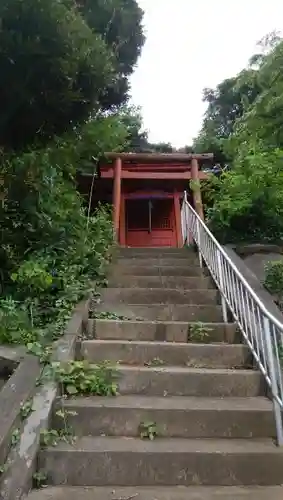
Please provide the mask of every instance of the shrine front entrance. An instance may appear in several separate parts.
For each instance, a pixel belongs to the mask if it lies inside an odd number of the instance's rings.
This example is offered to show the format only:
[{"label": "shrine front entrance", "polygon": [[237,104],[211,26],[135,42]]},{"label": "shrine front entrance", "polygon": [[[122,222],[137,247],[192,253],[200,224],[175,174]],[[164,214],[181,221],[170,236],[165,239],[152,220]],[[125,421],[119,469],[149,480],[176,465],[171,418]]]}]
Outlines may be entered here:
[{"label": "shrine front entrance", "polygon": [[140,199],[129,199],[125,200],[126,246],[135,247],[177,247],[177,236],[175,216],[174,205],[174,198],[142,198]]}]

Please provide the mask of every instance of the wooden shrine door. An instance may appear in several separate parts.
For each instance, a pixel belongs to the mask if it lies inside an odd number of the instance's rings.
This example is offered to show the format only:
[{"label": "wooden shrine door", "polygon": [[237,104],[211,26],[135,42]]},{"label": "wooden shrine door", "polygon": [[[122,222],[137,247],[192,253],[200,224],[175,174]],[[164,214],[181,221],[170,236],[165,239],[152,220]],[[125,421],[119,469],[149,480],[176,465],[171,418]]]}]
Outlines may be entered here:
[{"label": "wooden shrine door", "polygon": [[126,245],[134,247],[177,247],[177,241],[176,226],[174,212],[174,203],[172,198],[149,198],[147,199],[132,199],[126,200]]}]

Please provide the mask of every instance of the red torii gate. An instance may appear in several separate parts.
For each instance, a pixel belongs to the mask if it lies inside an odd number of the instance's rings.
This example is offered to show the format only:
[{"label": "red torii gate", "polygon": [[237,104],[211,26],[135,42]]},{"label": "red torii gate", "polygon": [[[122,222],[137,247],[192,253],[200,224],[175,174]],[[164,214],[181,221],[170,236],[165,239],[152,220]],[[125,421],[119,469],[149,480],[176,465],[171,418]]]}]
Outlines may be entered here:
[{"label": "red torii gate", "polygon": [[110,152],[105,154],[105,158],[111,163],[100,165],[100,174],[102,179],[108,179],[113,181],[112,199],[113,203],[113,223],[117,242],[122,246],[182,246],[181,221],[181,214],[180,201],[185,189],[190,193],[191,201],[200,217],[204,218],[200,185],[200,181],[208,178],[208,174],[201,171],[199,167],[213,159],[213,154],[209,153],[203,154],[169,154],[145,153],[122,153]]}]

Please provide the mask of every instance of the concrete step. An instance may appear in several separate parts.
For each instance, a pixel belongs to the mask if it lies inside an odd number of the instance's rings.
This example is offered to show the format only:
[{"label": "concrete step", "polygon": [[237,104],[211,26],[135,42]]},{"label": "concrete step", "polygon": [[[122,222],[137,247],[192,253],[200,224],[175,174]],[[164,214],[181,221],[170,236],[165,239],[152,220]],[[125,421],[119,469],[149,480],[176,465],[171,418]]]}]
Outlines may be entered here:
[{"label": "concrete step", "polygon": [[118,304],[114,306],[104,304],[98,304],[96,308],[96,313],[114,313],[126,320],[168,321],[197,322],[214,322],[218,323],[222,322],[222,311],[221,306],[213,305],[175,305],[166,305],[166,306],[158,304],[145,305],[132,304],[134,305]]},{"label": "concrete step", "polygon": [[120,275],[121,276],[109,278],[108,285],[111,288],[166,288],[185,290],[200,289],[214,289],[215,287],[212,281],[209,277],[200,276],[196,277],[168,276],[142,276]]},{"label": "concrete step", "polygon": [[154,258],[150,257],[146,258],[119,258],[115,263],[116,267],[137,266],[135,267],[144,266],[158,267],[162,268],[167,266],[172,267],[187,267],[187,266],[199,268],[199,261],[196,255],[190,255],[179,258],[181,257],[175,258]]},{"label": "concrete step", "polygon": [[177,343],[157,342],[133,341],[132,342],[120,340],[87,340],[81,342],[81,354],[83,358],[94,363],[101,362],[107,360],[112,362],[133,365],[165,365],[218,368],[227,368],[252,367],[252,359],[249,348],[242,344],[238,345],[226,344],[210,344]]},{"label": "concrete step", "polygon": [[101,299],[104,304],[140,304],[138,305],[146,304],[170,304],[168,305],[177,304],[217,304],[219,301],[219,295],[218,291],[205,289],[184,290],[168,289],[161,288],[157,289],[143,288],[106,288],[101,291]]},{"label": "concrete step", "polygon": [[128,258],[137,256],[138,257],[146,257],[151,255],[155,257],[170,256],[182,257],[184,256],[197,255],[193,248],[185,248],[159,247],[137,248],[133,247],[131,248],[120,248],[116,255],[123,257],[128,257]]},{"label": "concrete step", "polygon": [[202,269],[196,265],[192,266],[188,265],[178,266],[154,266],[148,265],[148,262],[142,264],[144,265],[137,266],[132,264],[130,265],[124,265],[124,263],[120,265],[114,264],[110,272],[109,277],[113,276],[118,279],[121,275],[142,276],[173,276],[192,277],[208,275],[207,269]]},{"label": "concrete step", "polygon": [[152,260],[160,261],[160,260],[164,261],[171,260],[175,262],[178,261],[185,263],[192,262],[198,265],[199,261],[199,257],[197,253],[193,252],[183,252],[179,253],[175,252],[167,253],[159,253],[149,252],[147,253],[143,253],[121,254],[117,254],[117,259],[115,259],[119,261],[128,260],[136,261],[135,260],[141,261]]},{"label": "concrete step", "polygon": [[262,395],[266,393],[264,381],[259,371],[250,370],[204,369],[181,367],[136,367],[119,365],[119,392],[124,395],[168,396],[192,396],[215,397],[250,397]]},{"label": "concrete step", "polygon": [[[72,428],[76,436],[90,435],[95,436],[103,435],[114,436],[139,437],[141,431],[140,427],[143,422],[152,422],[157,424],[158,437],[195,438],[274,438],[275,430],[272,402],[262,397],[246,398],[231,398],[171,397],[120,396],[116,398],[94,397],[69,399],[64,402],[64,407],[67,412],[67,425]],[[65,422],[54,414],[53,427],[61,429]]]},{"label": "concrete step", "polygon": [[56,485],[91,486],[159,486],[219,485],[223,486],[256,485],[262,486],[282,484],[283,451],[275,446],[270,440],[194,439],[158,439],[151,441],[131,438],[101,437],[83,437],[76,440],[73,444],[61,443],[56,447],[46,449],[39,454],[39,469],[44,469],[51,484]]},{"label": "concrete step", "polygon": [[70,487],[51,487],[36,491],[31,492],[28,497],[28,500],[135,500],[234,500],[282,500],[283,496],[283,486],[257,487],[204,487],[200,486],[196,487],[182,487],[178,486],[170,487],[123,487]]},{"label": "concrete step", "polygon": [[[135,341],[160,341],[183,342],[187,342],[189,337],[189,332],[190,326],[187,322],[183,322],[131,321],[99,320],[89,319],[87,325],[87,337],[105,340],[118,340],[116,339]],[[201,326],[207,331],[208,335],[206,342],[214,342],[239,343],[241,339],[241,335],[237,330],[235,324],[213,323],[205,323]],[[190,325],[194,327],[194,322]]]},{"label": "concrete step", "polygon": [[128,259],[129,260],[137,260],[135,259],[142,260],[152,259],[161,260],[168,260],[166,259],[173,260],[187,261],[199,262],[199,255],[195,252],[178,252],[150,252],[144,253],[140,252],[124,253],[126,254],[117,253],[117,259],[120,260]]}]

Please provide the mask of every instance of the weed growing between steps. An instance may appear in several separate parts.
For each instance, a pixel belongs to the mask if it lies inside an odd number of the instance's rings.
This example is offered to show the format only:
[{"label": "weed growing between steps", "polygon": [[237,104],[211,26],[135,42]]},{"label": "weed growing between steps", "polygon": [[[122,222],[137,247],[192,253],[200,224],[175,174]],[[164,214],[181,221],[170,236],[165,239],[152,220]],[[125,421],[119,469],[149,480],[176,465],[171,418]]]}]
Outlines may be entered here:
[{"label": "weed growing between steps", "polygon": [[62,393],[68,396],[79,395],[114,396],[118,395],[118,373],[115,366],[114,368],[108,361],[93,365],[85,361],[72,361],[64,365],[57,363],[52,364],[55,381],[61,386]]},{"label": "weed growing between steps", "polygon": [[210,335],[209,335],[212,330],[212,329],[203,323],[201,322],[195,322],[197,323],[193,323],[189,324],[188,329],[188,341],[194,343],[209,343]]},{"label": "weed growing between steps", "polygon": [[47,483],[47,475],[44,471],[40,470],[42,471],[38,471],[33,474],[33,488],[36,489],[44,488]]},{"label": "weed growing between steps", "polygon": [[20,416],[22,421],[23,421],[32,413],[33,409],[33,399],[31,398],[29,398],[26,402],[22,403],[20,409]]},{"label": "weed growing between steps", "polygon": [[[73,429],[68,425],[67,419],[69,415],[74,416],[78,414],[74,411],[66,410],[64,407],[64,399],[65,398],[61,397],[61,408],[56,411],[56,416],[60,418],[62,422],[62,426],[58,429],[50,428],[46,430],[42,430],[40,434],[40,444],[41,448],[53,447],[57,446],[60,442],[64,442],[69,444],[73,444],[76,439]],[[39,482],[37,477],[33,480],[37,483]],[[37,489],[42,486],[37,485]]]},{"label": "weed growing between steps", "polygon": [[71,428],[66,428],[68,429],[63,428],[63,429],[56,430],[58,429],[50,429],[41,431],[40,438],[40,443],[42,448],[49,447],[53,447],[58,445],[61,441],[71,444],[75,441],[75,436]]},{"label": "weed growing between steps", "polygon": [[[47,376],[52,378],[59,386],[61,394],[60,399],[61,408],[56,411],[56,417],[62,418],[62,426],[58,429],[50,428],[46,430],[42,430],[40,436],[40,444],[42,448],[56,446],[61,442],[72,444],[77,440],[73,430],[68,424],[68,415],[75,416],[76,412],[68,410],[64,407],[64,401],[66,397],[77,395],[87,396],[91,395],[100,396],[116,396],[118,393],[118,386],[117,382],[118,374],[115,368],[107,361],[96,365],[92,365],[85,361],[72,361],[65,364],[55,363],[52,364]],[[37,488],[41,487],[46,479],[39,471],[34,477],[34,483]]]},{"label": "weed growing between steps", "polygon": [[158,427],[156,423],[157,422],[141,422],[139,427],[139,431],[141,439],[148,439],[151,441],[152,441],[157,437],[158,437],[159,432],[158,431]]},{"label": "weed growing between steps", "polygon": [[127,321],[131,319],[127,317],[122,315],[119,315],[113,312],[96,312],[94,308],[93,310],[90,310],[89,314],[89,318],[93,319],[102,320],[106,320],[123,321]]},{"label": "weed growing between steps", "polygon": [[119,315],[112,311],[100,312],[95,311],[95,307],[91,309],[89,314],[89,318],[93,319],[102,320],[123,321],[144,321],[144,319],[140,317],[128,317],[123,315]]},{"label": "weed growing between steps", "polygon": [[157,357],[156,357],[149,361],[144,363],[145,366],[152,367],[156,367],[163,366],[165,365],[165,361]]}]

